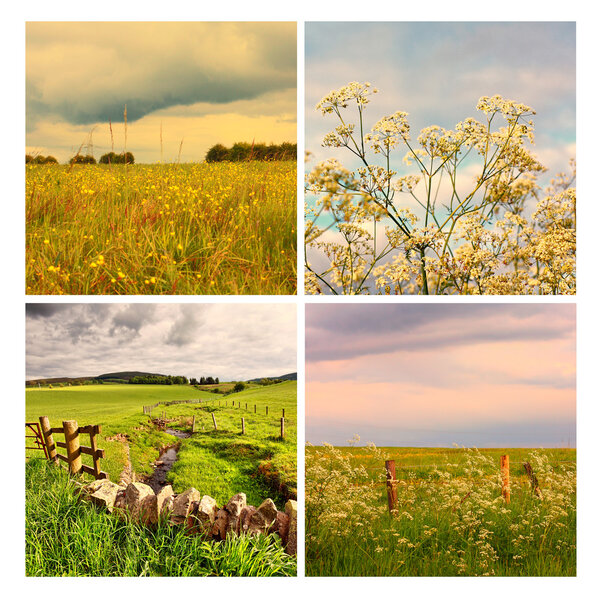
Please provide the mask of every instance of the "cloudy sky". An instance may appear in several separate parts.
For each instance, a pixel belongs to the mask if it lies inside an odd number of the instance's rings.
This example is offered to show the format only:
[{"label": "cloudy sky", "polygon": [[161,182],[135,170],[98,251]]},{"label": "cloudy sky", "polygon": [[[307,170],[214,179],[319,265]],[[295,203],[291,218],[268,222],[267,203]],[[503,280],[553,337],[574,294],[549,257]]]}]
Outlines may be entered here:
[{"label": "cloudy sky", "polygon": [[[320,147],[322,138],[338,124],[332,115],[323,116],[314,108],[323,96],[351,81],[370,82],[379,90],[366,109],[368,128],[383,116],[400,110],[408,112],[413,136],[424,127],[435,124],[450,129],[467,117],[479,117],[475,107],[480,96],[498,94],[535,108],[536,144],[534,151],[551,173],[567,170],[569,157],[575,157],[575,23],[537,23],[443,23],[331,23],[307,23],[305,33],[306,57],[306,90],[305,95],[306,149],[312,151],[318,160],[338,156],[335,149]],[[406,172],[401,163],[405,148],[394,165],[401,175]],[[348,151],[339,153],[340,158],[349,156]]]},{"label": "cloudy sky", "polygon": [[26,25],[26,83],[27,151],[54,155],[60,162],[68,160],[90,136],[96,158],[112,149],[109,120],[112,124],[115,151],[122,151],[125,143],[123,111],[127,104],[127,149],[133,152],[138,162],[155,162],[161,159],[161,123],[164,161],[176,161],[183,140],[181,161],[195,161],[203,159],[207,149],[216,143],[229,145],[237,141],[277,142],[296,141],[296,23],[180,23],[176,22],[66,23],[33,22]]},{"label": "cloudy sky", "polygon": [[454,444],[482,447],[547,447],[575,445],[575,304],[373,304],[307,304],[306,309],[306,440],[316,445],[326,441],[342,446],[355,434],[380,446],[450,446]]},{"label": "cloudy sky", "polygon": [[92,376],[110,372],[133,370],[192,377],[208,376],[219,377],[221,381],[240,380],[279,375],[296,371],[296,308],[294,304],[114,304],[74,304],[70,303],[50,304],[29,303],[26,308],[26,378],[31,379],[70,376]]}]

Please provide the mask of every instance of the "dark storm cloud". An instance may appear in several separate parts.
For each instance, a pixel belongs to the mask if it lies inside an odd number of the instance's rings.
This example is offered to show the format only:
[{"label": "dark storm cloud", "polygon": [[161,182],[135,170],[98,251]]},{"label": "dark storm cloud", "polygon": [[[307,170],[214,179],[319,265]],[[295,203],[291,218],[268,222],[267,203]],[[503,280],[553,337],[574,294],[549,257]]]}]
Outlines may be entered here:
[{"label": "dark storm cloud", "polygon": [[129,121],[137,120],[152,112],[174,106],[202,103],[221,105],[241,100],[250,100],[270,92],[296,87],[296,40],[294,23],[29,23],[27,27],[27,63],[26,96],[28,125],[31,129],[40,118],[53,115],[73,124],[122,121],[125,104]]},{"label": "dark storm cloud", "polygon": [[478,343],[524,340],[549,340],[571,335],[573,331],[574,305],[559,306],[492,304],[405,304],[400,305],[382,304],[332,306],[327,304],[309,304],[306,308],[306,361],[337,360],[396,351],[415,351]]}]

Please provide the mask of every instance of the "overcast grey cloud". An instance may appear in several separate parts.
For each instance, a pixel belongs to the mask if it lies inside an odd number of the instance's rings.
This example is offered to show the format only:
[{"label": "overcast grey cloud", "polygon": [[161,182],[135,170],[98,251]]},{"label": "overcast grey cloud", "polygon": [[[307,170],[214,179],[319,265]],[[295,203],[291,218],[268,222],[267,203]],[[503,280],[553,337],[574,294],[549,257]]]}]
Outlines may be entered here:
[{"label": "overcast grey cloud", "polygon": [[26,335],[26,375],[28,379],[68,376],[93,376],[108,372],[135,370],[196,377],[212,375],[224,380],[243,380],[265,376],[274,376],[296,371],[296,307],[292,304],[162,304],[142,303],[120,304],[87,304],[65,303],[57,311],[52,304],[27,304]]}]

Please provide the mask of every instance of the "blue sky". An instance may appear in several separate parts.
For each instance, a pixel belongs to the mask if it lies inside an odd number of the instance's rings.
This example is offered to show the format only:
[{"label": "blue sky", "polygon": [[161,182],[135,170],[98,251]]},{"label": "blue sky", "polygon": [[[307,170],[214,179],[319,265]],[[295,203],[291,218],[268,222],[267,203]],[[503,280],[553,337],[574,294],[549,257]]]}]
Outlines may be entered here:
[{"label": "blue sky", "polygon": [[408,112],[413,134],[426,126],[435,124],[449,129],[468,116],[477,117],[476,104],[481,96],[499,94],[535,108],[536,146],[534,151],[549,170],[548,177],[560,170],[567,170],[569,158],[574,157],[575,137],[575,23],[546,22],[542,23],[450,23],[446,22],[380,23],[306,23],[305,36],[305,99],[306,147],[320,160],[336,155],[333,149],[320,147],[321,138],[337,124],[330,115],[326,118],[315,110],[315,105],[326,93],[351,81],[368,81],[380,90],[368,107],[368,122],[371,126],[382,116],[400,110]]}]

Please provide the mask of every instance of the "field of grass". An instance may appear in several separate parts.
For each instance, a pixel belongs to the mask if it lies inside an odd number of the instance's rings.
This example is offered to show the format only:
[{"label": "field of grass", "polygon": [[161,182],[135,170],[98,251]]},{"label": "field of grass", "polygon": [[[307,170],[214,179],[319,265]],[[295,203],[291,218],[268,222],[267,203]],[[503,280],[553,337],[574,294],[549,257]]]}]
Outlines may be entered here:
[{"label": "field of grass", "polygon": [[[269,496],[280,506],[287,497],[296,497],[296,382],[285,382],[270,386],[253,388],[228,396],[200,391],[185,385],[139,385],[125,384],[78,386],[49,389],[27,389],[26,394],[26,421],[36,421],[43,415],[48,416],[52,426],[61,426],[63,420],[74,419],[81,425],[102,424],[102,433],[99,437],[99,447],[105,449],[106,458],[101,461],[102,469],[116,482],[126,465],[125,445],[119,440],[108,441],[118,434],[127,437],[132,468],[138,476],[150,475],[161,448],[175,444],[179,439],[156,428],[143,412],[143,405],[202,398],[203,404],[185,404],[161,405],[153,410],[153,418],[165,414],[173,429],[189,430],[192,417],[196,415],[196,433],[187,439],[181,440],[178,459],[169,477],[177,494],[192,486],[223,503],[237,492],[246,492],[249,502],[260,502]],[[286,435],[284,440],[279,439],[281,414],[284,408],[286,419]],[[241,417],[245,417],[246,435],[241,436]],[[215,413],[219,430],[214,431],[211,412]],[[28,456],[42,456],[42,451],[27,450]],[[91,464],[89,456],[82,456],[84,463]],[[268,405],[270,414],[265,414]]]},{"label": "field of grass", "polygon": [[[308,446],[306,452],[306,567],[308,576],[515,576],[574,576],[576,572],[576,452],[569,449],[490,449],[314,447]],[[388,513],[384,460],[395,459],[398,503],[392,514]],[[508,453],[511,464],[511,503],[505,503],[501,493],[500,457]],[[534,495],[522,464],[525,460],[530,463],[538,479],[543,498]]]},{"label": "field of grass", "polygon": [[[76,419],[79,425],[100,424],[103,428],[97,444],[107,452],[100,466],[116,482],[128,460],[123,440],[126,436],[131,463],[138,480],[150,474],[162,448],[179,443],[178,460],[167,476],[177,494],[190,487],[213,497],[222,505],[238,492],[246,493],[249,504],[257,505],[270,496],[281,510],[286,499],[296,495],[296,381],[264,387],[256,387],[226,396],[198,390],[188,385],[144,385],[120,384],[31,389],[26,390],[26,421],[36,421],[43,415],[48,416],[52,426],[61,426],[63,420]],[[76,503],[65,470],[47,465],[40,450],[28,450],[26,468],[27,485],[26,508],[26,565],[28,575],[100,575],[104,576],[165,575],[170,576],[193,575],[294,575],[296,560],[285,555],[278,539],[253,539],[235,538],[216,544],[189,537],[165,524],[154,531],[123,523],[91,507]],[[153,409],[152,417],[166,417],[170,428],[188,431],[195,415],[196,430],[191,437],[182,440],[159,429],[143,411],[144,405],[201,398],[202,403],[160,405]],[[280,417],[285,409],[286,439],[280,440]],[[241,436],[241,417],[245,418],[246,435]],[[214,430],[211,412],[215,414],[219,430]],[[90,464],[90,457],[82,456],[84,463]]]},{"label": "field of grass", "polygon": [[230,537],[222,543],[210,543],[197,536],[186,536],[183,529],[161,524],[154,530],[129,522],[125,523],[102,511],[76,500],[74,484],[63,470],[47,464],[46,460],[34,459],[26,465],[26,576],[293,576],[296,571],[296,560],[285,553],[278,539],[271,537]]},{"label": "field of grass", "polygon": [[26,173],[26,294],[296,294],[296,167],[293,161],[277,162],[211,163],[175,165],[28,165]]}]

